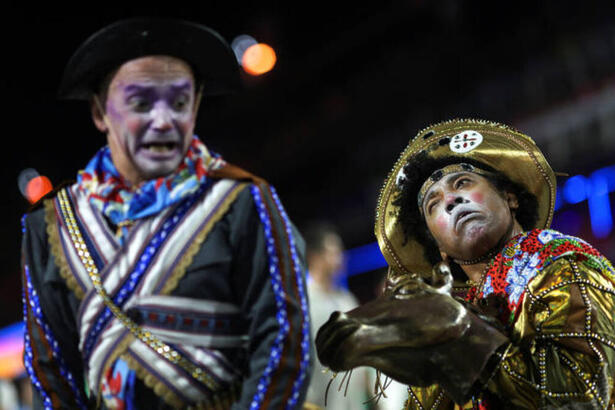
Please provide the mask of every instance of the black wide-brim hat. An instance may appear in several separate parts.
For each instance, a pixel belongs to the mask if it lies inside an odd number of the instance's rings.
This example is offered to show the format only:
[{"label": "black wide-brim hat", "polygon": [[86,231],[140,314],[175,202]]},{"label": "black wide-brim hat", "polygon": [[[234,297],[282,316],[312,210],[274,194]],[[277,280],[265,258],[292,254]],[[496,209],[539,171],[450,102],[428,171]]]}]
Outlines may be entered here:
[{"label": "black wide-brim hat", "polygon": [[240,88],[240,80],[237,59],[226,41],[215,31],[201,24],[179,20],[158,18],[134,18],[116,22],[105,27],[92,35],[78,48],[69,61],[65,69],[58,93],[59,98],[68,99],[87,100],[95,93],[106,75],[127,61],[141,57],[152,55],[166,55],[178,58],[188,63],[194,71],[196,77],[203,85],[203,95],[220,95],[234,92]]}]

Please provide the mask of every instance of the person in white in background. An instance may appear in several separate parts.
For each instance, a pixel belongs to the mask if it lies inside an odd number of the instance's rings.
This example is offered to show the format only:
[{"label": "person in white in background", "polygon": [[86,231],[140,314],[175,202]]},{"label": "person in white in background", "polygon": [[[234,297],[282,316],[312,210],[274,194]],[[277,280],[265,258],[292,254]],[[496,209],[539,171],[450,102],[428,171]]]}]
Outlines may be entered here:
[{"label": "person in white in background", "polygon": [[10,379],[0,379],[0,410],[17,410],[19,406],[17,389]]},{"label": "person in white in background", "polygon": [[[328,223],[318,222],[311,225],[303,231],[306,242],[306,251],[309,275],[307,288],[310,307],[311,329],[313,338],[319,326],[325,323],[333,311],[346,311],[358,307],[358,301],[352,293],[336,284],[336,280],[342,269],[343,263],[343,242],[336,229]],[[338,392],[341,378],[339,377],[330,385],[326,400],[326,408],[337,410],[353,410],[374,408],[365,403],[372,397],[369,380],[374,378],[369,376],[369,368],[358,368],[353,371],[347,390],[345,382]],[[308,389],[307,400],[309,408],[325,408],[325,394],[332,375],[315,359],[314,368]]]}]

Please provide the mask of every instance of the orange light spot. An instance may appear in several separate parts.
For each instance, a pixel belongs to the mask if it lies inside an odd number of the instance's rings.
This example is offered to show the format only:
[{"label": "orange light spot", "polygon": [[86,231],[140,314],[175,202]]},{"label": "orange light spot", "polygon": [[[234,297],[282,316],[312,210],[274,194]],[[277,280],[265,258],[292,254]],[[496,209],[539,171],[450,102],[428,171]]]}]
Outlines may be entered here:
[{"label": "orange light spot", "polygon": [[45,176],[38,176],[29,180],[26,190],[26,194],[28,199],[30,203],[34,203],[51,191],[53,187],[49,179]]},{"label": "orange light spot", "polygon": [[23,347],[20,351],[10,352],[3,353],[0,357],[0,378],[4,379],[7,378],[9,379],[17,376],[24,372],[25,370],[23,363]]},{"label": "orange light spot", "polygon": [[275,52],[269,45],[262,43],[258,43],[247,48],[242,57],[242,66],[247,73],[255,76],[263,74],[271,70],[274,66],[277,60]]}]

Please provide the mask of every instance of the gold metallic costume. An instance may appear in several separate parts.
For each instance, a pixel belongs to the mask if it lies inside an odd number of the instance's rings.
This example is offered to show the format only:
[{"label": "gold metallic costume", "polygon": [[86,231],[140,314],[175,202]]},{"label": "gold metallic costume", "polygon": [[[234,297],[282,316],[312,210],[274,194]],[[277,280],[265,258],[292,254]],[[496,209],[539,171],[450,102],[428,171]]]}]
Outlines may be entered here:
[{"label": "gold metallic costume", "polygon": [[[551,245],[561,252],[554,255],[549,248],[543,253],[541,261],[555,260],[543,268],[534,268],[535,275],[528,280],[516,306],[502,306],[502,297],[511,296],[496,290],[484,297],[488,290],[483,288],[475,302],[480,310],[510,324],[506,333],[511,342],[496,353],[498,360],[493,369],[486,369],[481,377],[485,382],[470,401],[463,406],[455,405],[446,395],[440,387],[436,385],[424,388],[410,387],[407,409],[480,408],[501,408],[506,405],[515,408],[562,407],[572,402],[581,408],[610,408],[613,404],[613,374],[615,367],[615,289],[613,279],[613,269],[609,262],[584,243],[553,231],[534,231],[553,238],[545,247]],[[514,259],[513,246],[508,246],[494,261],[488,278],[497,277],[510,259]],[[477,289],[463,289],[470,297]],[[532,234],[523,238],[525,242],[531,242],[533,238]],[[507,258],[506,251],[513,255]]]},{"label": "gold metallic costume", "polygon": [[[363,365],[371,366],[410,386],[406,409],[614,408],[613,391],[615,367],[615,272],[610,262],[583,240],[548,229],[553,216],[555,199],[555,174],[531,138],[505,125],[487,121],[462,119],[448,121],[425,128],[411,140],[386,180],[378,202],[375,231],[381,250],[390,267],[387,292],[381,297],[352,311],[335,315],[319,331],[316,342],[320,360],[337,372]],[[537,218],[535,223],[493,252],[479,283],[455,283],[450,293],[450,271],[438,265],[434,270],[426,255],[426,244],[404,231],[399,219],[399,197],[405,176],[403,167],[418,155],[471,167],[466,163],[483,164],[502,174],[534,196],[537,201]],[[438,286],[438,271],[449,277]],[[406,206],[417,207],[415,199]],[[424,282],[431,276],[431,285]]]}]

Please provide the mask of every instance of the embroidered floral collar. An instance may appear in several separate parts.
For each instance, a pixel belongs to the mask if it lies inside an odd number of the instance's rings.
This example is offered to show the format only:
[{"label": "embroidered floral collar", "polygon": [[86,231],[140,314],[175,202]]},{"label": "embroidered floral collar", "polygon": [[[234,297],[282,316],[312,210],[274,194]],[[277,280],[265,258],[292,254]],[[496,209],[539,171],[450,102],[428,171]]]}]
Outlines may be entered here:
[{"label": "embroidered floral collar", "polygon": [[502,250],[489,264],[482,289],[471,287],[466,296],[466,300],[473,301],[478,291],[478,300],[489,298],[492,295],[505,300],[505,307],[503,313],[504,323],[513,323],[518,306],[522,303],[526,287],[542,270],[561,257],[571,257],[578,262],[587,264],[593,268],[603,270],[615,281],[615,272],[609,261],[590,245],[581,239],[552,230],[544,230],[536,229],[518,235],[510,240]]}]

